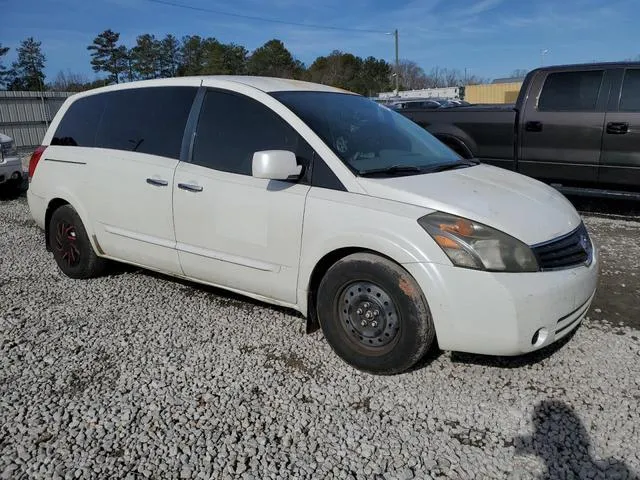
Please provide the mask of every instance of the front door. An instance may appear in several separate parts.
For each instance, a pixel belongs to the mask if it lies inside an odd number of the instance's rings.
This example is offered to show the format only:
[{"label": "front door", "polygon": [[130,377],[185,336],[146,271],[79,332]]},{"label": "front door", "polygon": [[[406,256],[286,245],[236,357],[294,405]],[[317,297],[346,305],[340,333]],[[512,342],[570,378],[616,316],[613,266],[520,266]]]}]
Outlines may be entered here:
[{"label": "front door", "polygon": [[185,275],[194,279],[288,303],[296,303],[297,279],[306,196],[310,188],[306,181],[296,182],[266,180],[252,177],[252,158],[254,152],[262,150],[288,150],[300,153],[303,141],[300,136],[276,113],[259,102],[246,96],[226,91],[210,90],[205,95],[200,113],[190,163],[180,163],[176,171],[173,188],[175,229],[179,259]]},{"label": "front door", "polygon": [[521,145],[518,172],[547,181],[562,183],[588,183],[597,181],[598,171],[608,89],[602,87],[604,80],[604,70],[586,70],[582,71],[554,72],[544,76],[537,76],[532,87],[532,92],[539,91],[541,83],[542,89],[539,98],[528,97],[526,107],[520,126]]}]

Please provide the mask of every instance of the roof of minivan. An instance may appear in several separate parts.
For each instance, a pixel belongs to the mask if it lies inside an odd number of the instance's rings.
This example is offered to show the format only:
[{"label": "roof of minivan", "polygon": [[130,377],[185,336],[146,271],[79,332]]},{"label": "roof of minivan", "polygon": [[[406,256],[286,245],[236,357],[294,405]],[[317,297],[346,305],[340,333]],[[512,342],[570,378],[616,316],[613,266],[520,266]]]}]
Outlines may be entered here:
[{"label": "roof of minivan", "polygon": [[205,82],[210,85],[215,86],[215,82],[220,82],[221,86],[225,84],[234,83],[243,85],[257,89],[268,93],[280,91],[308,91],[341,93],[357,95],[356,93],[338,88],[311,82],[290,79],[271,77],[236,75],[201,75],[195,76],[174,77],[161,79],[140,80],[101,87],[90,90],[74,95],[75,98],[109,91],[139,87],[148,87],[168,85],[180,85],[188,82],[191,85]]},{"label": "roof of minivan", "polygon": [[201,79],[223,80],[242,84],[253,87],[266,92],[285,91],[290,91],[294,90],[301,91],[321,91],[347,93],[354,93],[342,89],[321,84],[298,80],[274,77],[256,76],[232,75],[213,75],[209,76],[202,76]]}]

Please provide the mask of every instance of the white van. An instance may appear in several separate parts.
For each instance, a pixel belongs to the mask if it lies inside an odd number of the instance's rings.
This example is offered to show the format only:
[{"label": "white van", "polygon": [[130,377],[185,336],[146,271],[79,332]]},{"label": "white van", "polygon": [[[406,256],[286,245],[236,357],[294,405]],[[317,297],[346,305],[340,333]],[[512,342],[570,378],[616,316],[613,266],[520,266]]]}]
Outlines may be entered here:
[{"label": "white van", "polygon": [[46,243],[61,271],[73,279],[98,276],[110,259],[234,291],[270,303],[290,307],[307,316],[309,329],[318,323],[334,351],[349,364],[372,373],[393,374],[410,368],[431,348],[498,355],[518,355],[545,347],[579,326],[592,302],[598,278],[598,255],[577,212],[561,194],[538,181],[501,169],[462,159],[420,127],[399,114],[364,97],[327,86],[291,80],[242,76],[204,76],[133,82],[72,95],[60,109],[30,163],[28,201],[34,219],[46,233]]}]

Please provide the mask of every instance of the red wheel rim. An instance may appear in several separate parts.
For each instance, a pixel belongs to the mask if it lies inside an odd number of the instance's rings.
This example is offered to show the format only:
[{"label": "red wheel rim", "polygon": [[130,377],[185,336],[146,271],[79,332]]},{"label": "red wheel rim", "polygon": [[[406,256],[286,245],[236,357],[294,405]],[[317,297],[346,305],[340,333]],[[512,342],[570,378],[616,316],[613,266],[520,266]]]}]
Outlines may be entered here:
[{"label": "red wheel rim", "polygon": [[77,244],[78,241],[75,226],[66,222],[62,221],[57,224],[56,233],[56,248],[61,256],[62,261],[66,263],[67,266],[72,267],[76,266],[80,261],[80,250]]}]

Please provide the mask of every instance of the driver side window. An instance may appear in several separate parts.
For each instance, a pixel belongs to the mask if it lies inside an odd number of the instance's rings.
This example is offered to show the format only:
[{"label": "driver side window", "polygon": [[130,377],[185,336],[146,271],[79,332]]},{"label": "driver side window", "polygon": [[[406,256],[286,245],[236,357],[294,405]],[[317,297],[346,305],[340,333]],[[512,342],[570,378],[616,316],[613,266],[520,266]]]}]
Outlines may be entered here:
[{"label": "driver side window", "polygon": [[235,93],[210,90],[206,93],[199,118],[193,150],[192,163],[221,171],[251,176],[252,172],[252,160],[254,152],[262,150],[288,150],[298,154],[303,142],[297,132],[272,110],[252,99]]}]

